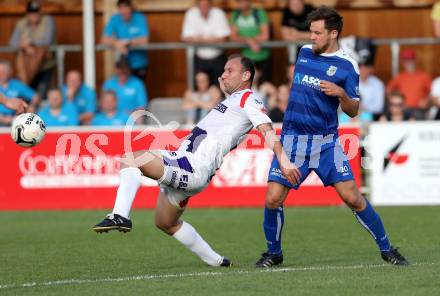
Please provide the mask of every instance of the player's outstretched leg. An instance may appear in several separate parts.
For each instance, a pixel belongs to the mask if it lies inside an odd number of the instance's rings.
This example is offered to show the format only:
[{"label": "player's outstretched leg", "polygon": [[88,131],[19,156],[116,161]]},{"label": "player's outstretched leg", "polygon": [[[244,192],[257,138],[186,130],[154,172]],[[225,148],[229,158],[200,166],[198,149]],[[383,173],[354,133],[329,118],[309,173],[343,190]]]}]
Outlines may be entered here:
[{"label": "player's outstretched leg", "polygon": [[289,188],[275,182],[269,182],[266,194],[266,203],[264,213],[264,218],[263,227],[267,245],[267,251],[263,253],[255,265],[257,267],[264,267],[266,268],[281,264],[283,261],[283,255],[281,245],[281,239],[284,222],[284,217],[283,202],[289,192]]},{"label": "player's outstretched leg", "polygon": [[[180,220],[180,216],[184,213],[185,208],[180,208],[177,204],[174,205],[169,201],[166,190],[164,193],[162,189],[157,201],[155,223],[158,228],[169,235],[172,236],[199,257],[206,263],[211,266],[222,266],[227,267],[231,266],[231,261],[227,258],[222,256],[215,252],[190,224],[184,221]],[[178,194],[175,190],[172,194]]]},{"label": "player's outstretched leg", "polygon": [[362,195],[359,191],[354,181],[337,182],[334,186],[339,195],[352,210],[356,218],[359,222],[373,237],[380,251],[382,259],[394,265],[409,265],[409,262],[398,252],[397,248],[394,248],[390,243],[382,221],[380,217],[369,202]]},{"label": "player's outstretched leg", "polygon": [[141,184],[142,175],[144,175],[157,180],[163,175],[164,170],[162,157],[160,153],[155,151],[137,151],[132,154],[124,156],[121,161],[120,178],[120,183],[117,191],[115,203],[113,211],[109,214],[100,222],[93,227],[93,230],[98,233],[107,232],[111,230],[118,230],[125,233],[131,231],[132,227],[132,223],[129,216],[131,208],[137,192]]}]

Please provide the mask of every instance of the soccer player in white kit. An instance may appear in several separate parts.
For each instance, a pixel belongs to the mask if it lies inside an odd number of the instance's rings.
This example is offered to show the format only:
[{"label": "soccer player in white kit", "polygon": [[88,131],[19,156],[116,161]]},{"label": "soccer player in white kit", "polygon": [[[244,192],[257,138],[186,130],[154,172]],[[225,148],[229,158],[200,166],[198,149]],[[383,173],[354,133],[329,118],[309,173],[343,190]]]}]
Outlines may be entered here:
[{"label": "soccer player in white kit", "polygon": [[282,174],[294,185],[300,181],[300,172],[288,159],[272,127],[271,120],[266,114],[261,99],[250,90],[255,72],[254,66],[250,60],[239,55],[232,55],[228,60],[224,68],[224,72],[219,79],[221,89],[228,97],[219,104],[199,122],[177,151],[158,150],[154,151],[139,151],[126,154],[121,162],[120,181],[113,212],[92,228],[97,232],[106,232],[110,230],[117,230],[126,232],[131,230],[132,225],[129,215],[133,201],[141,184],[141,177],[145,176],[157,180],[161,188],[155,211],[155,225],[164,232],[172,236],[201,258],[207,264],[213,266],[231,266],[230,260],[216,253],[204,240],[191,225],[180,219],[189,198],[207,187],[212,177],[223,162],[223,157],[243,140],[248,132],[254,127],[264,136],[267,145],[272,148],[281,165]]}]

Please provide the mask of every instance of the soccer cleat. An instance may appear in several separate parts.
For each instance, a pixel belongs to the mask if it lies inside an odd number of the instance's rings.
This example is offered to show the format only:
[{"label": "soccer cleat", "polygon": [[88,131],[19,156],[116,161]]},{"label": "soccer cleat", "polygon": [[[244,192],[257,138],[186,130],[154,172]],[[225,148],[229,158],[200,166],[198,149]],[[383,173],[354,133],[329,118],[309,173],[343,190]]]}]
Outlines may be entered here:
[{"label": "soccer cleat", "polygon": [[256,262],[255,267],[260,268],[269,268],[278,265],[282,264],[283,260],[283,255],[282,253],[278,254],[269,254],[268,252],[264,252],[263,254],[262,252],[261,258]]},{"label": "soccer cleat", "polygon": [[92,228],[95,232],[100,233],[107,232],[111,230],[118,230],[125,233],[131,231],[132,227],[132,223],[130,219],[125,218],[117,214],[108,214],[105,218],[104,220],[97,224]]},{"label": "soccer cleat", "polygon": [[226,257],[222,257],[220,260],[219,265],[221,267],[228,267],[232,266],[232,263],[230,259]]},{"label": "soccer cleat", "polygon": [[398,252],[398,248],[396,247],[395,249],[392,245],[389,251],[382,251],[381,254],[382,259],[391,264],[399,266],[405,266],[409,265],[409,262]]}]

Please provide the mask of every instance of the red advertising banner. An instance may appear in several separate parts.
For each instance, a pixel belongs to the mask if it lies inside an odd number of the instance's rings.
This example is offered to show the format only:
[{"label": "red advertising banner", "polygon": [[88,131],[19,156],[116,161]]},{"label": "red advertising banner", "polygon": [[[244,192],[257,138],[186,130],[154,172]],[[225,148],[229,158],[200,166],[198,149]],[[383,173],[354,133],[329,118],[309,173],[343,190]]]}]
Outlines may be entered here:
[{"label": "red advertising banner", "polygon": [[[166,149],[175,150],[190,130],[170,130],[149,128],[145,130],[135,130],[130,134],[124,134],[123,129],[81,129],[76,130],[68,129],[60,129],[48,131],[42,143],[32,148],[22,148],[14,143],[6,128],[0,132],[0,156],[2,167],[2,182],[0,190],[0,210],[100,209],[112,209],[119,180],[119,164],[118,157],[128,148],[133,150],[146,149]],[[264,146],[264,142],[257,132],[253,131],[240,146],[225,157],[223,164],[205,191],[191,198],[189,203],[189,207],[263,207],[266,188],[266,181],[272,158],[272,151]],[[332,187],[324,188],[319,178],[313,172],[298,191],[292,190],[284,205],[288,206],[319,205],[338,205],[342,203]],[[348,154],[356,181],[360,183],[360,160],[358,140],[359,128],[340,128],[341,143]],[[155,181],[145,178],[134,204],[136,208],[154,207],[159,189]],[[67,159],[65,155],[74,155]]]}]

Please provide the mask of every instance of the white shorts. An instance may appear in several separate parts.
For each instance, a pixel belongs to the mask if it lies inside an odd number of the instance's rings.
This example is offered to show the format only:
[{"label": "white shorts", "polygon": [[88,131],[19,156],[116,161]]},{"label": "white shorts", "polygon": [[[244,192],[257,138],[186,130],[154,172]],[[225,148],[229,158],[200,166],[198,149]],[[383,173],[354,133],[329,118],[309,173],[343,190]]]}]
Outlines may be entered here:
[{"label": "white shorts", "polygon": [[212,177],[207,169],[198,165],[199,162],[195,160],[192,153],[185,151],[175,151],[159,150],[163,158],[164,164],[164,174],[158,181],[162,192],[166,194],[170,202],[178,208],[184,208],[189,198],[190,197],[204,190],[208,185]]}]

